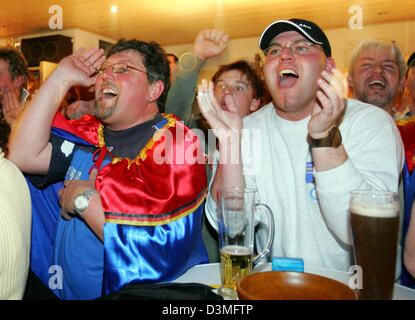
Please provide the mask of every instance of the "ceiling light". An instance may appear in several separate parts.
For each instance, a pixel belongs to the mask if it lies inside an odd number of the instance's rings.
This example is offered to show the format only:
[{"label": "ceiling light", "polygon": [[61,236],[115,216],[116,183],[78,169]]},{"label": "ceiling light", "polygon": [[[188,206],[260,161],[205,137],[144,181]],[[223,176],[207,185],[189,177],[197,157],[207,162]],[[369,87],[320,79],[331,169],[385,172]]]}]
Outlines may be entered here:
[{"label": "ceiling light", "polygon": [[112,10],[110,11],[114,13],[118,11],[118,7],[116,6],[112,6],[110,10]]}]

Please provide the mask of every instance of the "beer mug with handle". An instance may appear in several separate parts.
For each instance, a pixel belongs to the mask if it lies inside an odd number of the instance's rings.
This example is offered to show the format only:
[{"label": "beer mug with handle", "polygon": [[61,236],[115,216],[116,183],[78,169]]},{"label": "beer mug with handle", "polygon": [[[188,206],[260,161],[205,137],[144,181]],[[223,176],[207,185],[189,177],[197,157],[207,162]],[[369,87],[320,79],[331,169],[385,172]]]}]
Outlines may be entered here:
[{"label": "beer mug with handle", "polygon": [[[233,299],[237,298],[236,284],[242,278],[250,273],[255,266],[266,254],[270,252],[274,238],[274,220],[272,212],[268,206],[264,204],[255,202],[256,189],[232,187],[232,188],[226,188],[218,191],[219,204],[218,209],[219,237],[219,244],[221,259],[221,270],[222,284],[218,291],[222,296]],[[268,240],[264,249],[256,256],[254,256],[254,244],[255,214],[265,214],[268,216]],[[263,211],[256,209],[263,208]]]}]

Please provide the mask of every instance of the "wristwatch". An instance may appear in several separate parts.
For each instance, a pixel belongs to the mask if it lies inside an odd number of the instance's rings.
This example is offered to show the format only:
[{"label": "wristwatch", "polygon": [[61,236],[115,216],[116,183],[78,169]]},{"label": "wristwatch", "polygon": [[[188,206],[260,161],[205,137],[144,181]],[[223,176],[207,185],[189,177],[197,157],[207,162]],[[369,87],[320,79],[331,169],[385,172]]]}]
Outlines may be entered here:
[{"label": "wristwatch", "polygon": [[311,147],[311,148],[315,148],[328,147],[337,148],[341,145],[342,141],[342,139],[340,131],[337,126],[334,126],[329,132],[327,137],[326,137],[319,139],[314,139],[310,136],[308,136],[309,143]]},{"label": "wristwatch", "polygon": [[85,209],[89,206],[89,202],[91,195],[92,195],[99,192],[97,190],[90,188],[89,188],[84,191],[76,196],[74,199],[73,204],[73,208],[74,212],[80,216],[82,218],[83,218],[82,214]]}]

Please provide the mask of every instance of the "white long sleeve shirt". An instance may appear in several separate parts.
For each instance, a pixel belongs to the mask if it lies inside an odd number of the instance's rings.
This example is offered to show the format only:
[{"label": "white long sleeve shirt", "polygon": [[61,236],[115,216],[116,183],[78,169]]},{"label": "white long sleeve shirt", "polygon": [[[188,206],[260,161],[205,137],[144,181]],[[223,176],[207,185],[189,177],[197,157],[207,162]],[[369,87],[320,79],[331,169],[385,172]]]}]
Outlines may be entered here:
[{"label": "white long sleeve shirt", "polygon": [[[329,171],[315,172],[307,139],[307,125],[310,117],[295,122],[282,119],[277,114],[272,103],[245,118],[242,142],[242,158],[247,187],[257,188],[257,201],[267,204],[273,212],[275,223],[275,236],[271,256],[297,257],[303,258],[306,265],[342,270],[347,270],[353,262],[352,255],[352,241],[349,218],[349,192],[355,189],[373,189],[398,191],[398,182],[404,159],[403,147],[400,135],[391,116],[379,108],[353,99],[348,99],[345,115],[339,127],[348,160],[343,164]],[[265,244],[267,234],[266,217],[260,213],[256,220],[262,221],[256,235],[257,245],[261,249]],[[217,207],[209,194],[206,203],[206,213],[211,224],[217,228]]]}]

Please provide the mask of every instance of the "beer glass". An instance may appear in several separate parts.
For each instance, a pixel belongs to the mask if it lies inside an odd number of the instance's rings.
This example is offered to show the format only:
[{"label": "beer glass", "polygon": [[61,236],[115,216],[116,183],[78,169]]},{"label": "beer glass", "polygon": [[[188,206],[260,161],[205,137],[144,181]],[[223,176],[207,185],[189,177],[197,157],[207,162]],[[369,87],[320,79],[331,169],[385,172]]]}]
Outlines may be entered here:
[{"label": "beer glass", "polygon": [[363,190],[356,190],[351,192],[350,203],[350,212],[355,260],[358,266],[362,267],[362,282],[363,286],[359,293],[360,299],[367,300],[379,299],[382,300],[392,299],[394,280],[396,256],[398,240],[399,218],[400,205],[398,194],[385,191]]},{"label": "beer glass", "polygon": [[[219,244],[221,259],[221,271],[222,285],[218,291],[222,296],[233,299],[237,298],[236,284],[242,278],[250,273],[255,265],[270,251],[274,238],[274,222],[273,215],[270,209],[267,205],[255,202],[256,189],[240,188],[235,187],[218,191],[219,204],[218,209],[219,233]],[[255,214],[263,214],[267,214],[269,231],[267,245],[258,255],[254,257],[254,235],[255,223],[254,218]],[[262,207],[265,210],[255,210]]]}]

